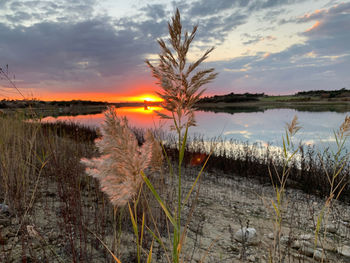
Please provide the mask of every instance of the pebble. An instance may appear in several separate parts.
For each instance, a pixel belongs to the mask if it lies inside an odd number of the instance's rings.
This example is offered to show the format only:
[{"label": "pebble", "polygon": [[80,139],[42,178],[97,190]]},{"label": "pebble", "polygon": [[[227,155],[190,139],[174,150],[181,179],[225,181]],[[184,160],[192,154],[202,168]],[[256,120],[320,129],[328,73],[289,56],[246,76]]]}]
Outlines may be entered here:
[{"label": "pebble", "polygon": [[8,218],[0,218],[0,226],[6,227],[11,225],[11,220]]},{"label": "pebble", "polygon": [[343,245],[343,246],[338,247],[337,250],[338,253],[346,257],[349,257],[350,259],[350,246]]},{"label": "pebble", "polygon": [[274,232],[273,234],[272,232],[268,234],[268,238],[272,240],[274,240]]},{"label": "pebble", "polygon": [[249,255],[247,258],[248,261],[251,262],[255,262],[256,258],[254,255]]},{"label": "pebble", "polygon": [[4,204],[0,204],[0,211],[1,213],[5,213],[9,212],[9,207],[8,206]]},{"label": "pebble", "polygon": [[256,228],[248,228],[244,227],[240,229],[235,233],[234,238],[237,241],[241,243],[245,243],[249,245],[258,244],[257,233],[255,229]]},{"label": "pebble", "polygon": [[286,245],[290,242],[290,240],[289,236],[285,235],[287,236],[281,236],[280,241],[281,244]]},{"label": "pebble", "polygon": [[8,228],[4,228],[6,229],[3,229],[1,235],[4,237],[9,237],[10,235],[10,230]]},{"label": "pebble", "polygon": [[325,227],[327,232],[329,233],[333,233],[333,234],[337,232],[337,229],[335,225],[333,224],[327,224],[329,225],[325,225],[327,226]]},{"label": "pebble", "polygon": [[312,238],[311,234],[303,234],[301,235],[300,235],[298,239],[303,240],[310,240]]},{"label": "pebble", "polygon": [[305,240],[296,240],[292,243],[291,247],[295,249],[298,249],[302,247],[312,246],[313,245],[309,242]]},{"label": "pebble", "polygon": [[314,254],[314,249],[311,247],[306,246],[302,246],[299,250],[300,254],[307,255],[305,256],[312,257]]},{"label": "pebble", "polygon": [[313,257],[315,260],[325,262],[326,260],[326,258],[323,252],[323,250],[317,249],[314,252]]}]

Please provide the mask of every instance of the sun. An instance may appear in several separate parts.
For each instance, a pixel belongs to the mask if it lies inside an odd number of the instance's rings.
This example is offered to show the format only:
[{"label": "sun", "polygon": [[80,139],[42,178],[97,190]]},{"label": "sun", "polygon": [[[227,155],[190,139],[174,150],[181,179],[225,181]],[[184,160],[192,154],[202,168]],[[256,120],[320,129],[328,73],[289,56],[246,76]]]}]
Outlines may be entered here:
[{"label": "sun", "polygon": [[142,94],[144,95],[141,95],[133,97],[134,102],[135,101],[148,102],[158,102],[162,101],[162,99],[155,95],[146,94]]},{"label": "sun", "polygon": [[151,97],[143,97],[142,100],[145,101],[151,102],[155,101],[155,99]]}]

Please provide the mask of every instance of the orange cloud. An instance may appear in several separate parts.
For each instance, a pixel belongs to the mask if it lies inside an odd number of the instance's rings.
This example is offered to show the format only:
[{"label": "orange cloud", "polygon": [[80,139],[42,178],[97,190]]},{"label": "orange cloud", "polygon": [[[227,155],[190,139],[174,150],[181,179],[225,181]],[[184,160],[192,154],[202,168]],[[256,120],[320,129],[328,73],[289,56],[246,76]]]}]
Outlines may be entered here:
[{"label": "orange cloud", "polygon": [[268,58],[271,54],[272,53],[266,52],[263,56],[264,59]]},{"label": "orange cloud", "polygon": [[305,31],[308,32],[313,30],[319,26],[320,24],[319,20],[318,22],[317,20],[316,23],[310,28]]}]

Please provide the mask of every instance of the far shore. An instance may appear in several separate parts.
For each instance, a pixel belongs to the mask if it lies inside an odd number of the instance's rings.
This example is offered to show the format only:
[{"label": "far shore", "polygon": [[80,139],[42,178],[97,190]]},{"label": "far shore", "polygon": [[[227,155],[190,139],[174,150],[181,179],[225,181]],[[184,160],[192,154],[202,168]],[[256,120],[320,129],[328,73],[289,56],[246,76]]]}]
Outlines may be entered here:
[{"label": "far shore", "polygon": [[[225,112],[229,113],[250,112],[257,112],[272,109],[294,109],[300,111],[309,111],[320,112],[324,111],[345,112],[350,112],[350,98],[340,98],[328,99],[314,98],[310,100],[306,100],[295,98],[283,99],[283,96],[267,96],[254,101],[232,102],[201,102],[196,104],[196,109],[202,111]],[[30,115],[34,114],[41,117],[52,116],[82,115],[91,114],[97,114],[101,113],[109,106],[115,106],[116,108],[127,107],[148,107],[161,106],[161,102],[123,102],[113,103],[86,101],[59,102],[54,104],[51,102],[31,104],[26,105],[27,102],[23,101],[19,101],[17,102],[11,102],[8,107],[2,107],[1,111],[4,113],[21,112],[26,115]]]},{"label": "far shore", "polygon": [[346,112],[350,111],[350,101],[332,100],[324,100],[302,101],[264,101],[258,100],[260,101],[238,102],[228,102],[200,103],[196,105],[197,110],[212,111],[228,112],[234,110],[238,112],[242,111],[243,112],[250,111],[248,112],[258,111],[262,111],[270,109],[293,109],[301,111],[327,111]]}]

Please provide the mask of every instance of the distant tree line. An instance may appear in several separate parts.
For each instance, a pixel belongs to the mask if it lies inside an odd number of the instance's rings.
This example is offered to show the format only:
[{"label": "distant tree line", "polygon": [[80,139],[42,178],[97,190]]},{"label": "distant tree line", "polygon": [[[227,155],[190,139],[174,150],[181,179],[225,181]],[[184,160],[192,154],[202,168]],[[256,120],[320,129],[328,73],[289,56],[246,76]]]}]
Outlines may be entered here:
[{"label": "distant tree line", "polygon": [[313,97],[330,98],[349,97],[350,97],[350,90],[349,90],[345,88],[341,88],[343,89],[335,90],[319,90],[303,91],[296,93],[295,96],[308,96]]},{"label": "distant tree line", "polygon": [[209,97],[205,97],[201,99],[200,99],[198,103],[214,103],[223,102],[227,103],[234,102],[241,102],[254,101],[258,101],[260,96],[261,97],[262,97],[266,94],[262,93],[257,93],[251,94],[253,93],[236,94],[232,92],[231,93],[224,95],[217,95]]},{"label": "distant tree line", "polygon": [[62,101],[45,101],[33,99],[34,100],[8,100],[4,99],[0,101],[0,108],[25,108],[29,107],[40,108],[51,106],[57,107],[61,107],[82,106],[91,106],[106,105],[109,103],[100,101],[80,100]]}]

